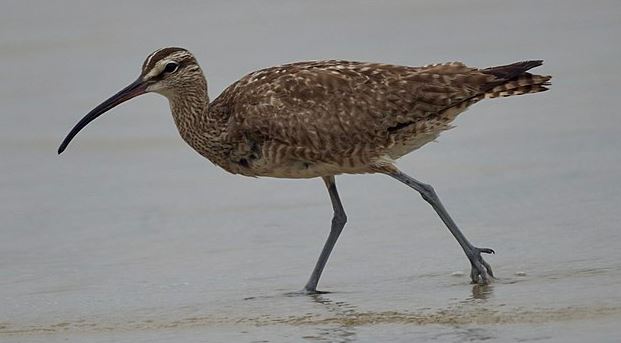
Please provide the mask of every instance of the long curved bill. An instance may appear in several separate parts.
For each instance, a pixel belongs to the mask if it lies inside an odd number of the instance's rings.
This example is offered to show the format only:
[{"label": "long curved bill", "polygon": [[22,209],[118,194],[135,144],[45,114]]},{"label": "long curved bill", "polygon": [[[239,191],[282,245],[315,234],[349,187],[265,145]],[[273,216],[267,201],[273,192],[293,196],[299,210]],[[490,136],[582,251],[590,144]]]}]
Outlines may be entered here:
[{"label": "long curved bill", "polygon": [[73,128],[62,142],[58,149],[58,154],[62,153],[77,133],[92,121],[114,107],[139,95],[146,93],[147,84],[139,77],[138,79],[99,105],[83,117]]}]

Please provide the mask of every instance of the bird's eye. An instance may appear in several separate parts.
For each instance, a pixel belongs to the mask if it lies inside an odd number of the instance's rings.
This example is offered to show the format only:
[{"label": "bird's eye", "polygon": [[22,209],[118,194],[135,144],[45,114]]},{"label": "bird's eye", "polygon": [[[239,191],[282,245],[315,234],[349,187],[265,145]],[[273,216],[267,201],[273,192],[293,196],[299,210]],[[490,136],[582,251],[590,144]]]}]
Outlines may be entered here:
[{"label": "bird's eye", "polygon": [[176,71],[178,69],[179,65],[179,64],[174,62],[170,62],[168,63],[167,63],[164,69],[164,72],[168,73],[172,73]]}]

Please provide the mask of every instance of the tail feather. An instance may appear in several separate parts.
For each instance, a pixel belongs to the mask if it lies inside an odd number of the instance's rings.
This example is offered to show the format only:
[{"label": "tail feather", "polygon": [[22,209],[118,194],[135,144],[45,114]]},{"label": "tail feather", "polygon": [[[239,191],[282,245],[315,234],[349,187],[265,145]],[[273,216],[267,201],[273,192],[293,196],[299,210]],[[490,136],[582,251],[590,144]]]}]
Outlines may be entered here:
[{"label": "tail feather", "polygon": [[518,76],[535,67],[543,65],[543,60],[533,60],[531,61],[526,61],[518,62],[507,65],[500,66],[483,69],[480,71],[486,74],[490,74],[495,76],[499,79],[503,79],[507,80]]},{"label": "tail feather", "polygon": [[545,87],[550,85],[551,76],[547,75],[534,75],[526,71],[543,64],[543,60],[534,60],[514,63],[509,65],[494,67],[480,70],[484,73],[492,75],[497,79],[486,85],[484,89],[485,98],[493,98],[541,92],[549,89]]}]

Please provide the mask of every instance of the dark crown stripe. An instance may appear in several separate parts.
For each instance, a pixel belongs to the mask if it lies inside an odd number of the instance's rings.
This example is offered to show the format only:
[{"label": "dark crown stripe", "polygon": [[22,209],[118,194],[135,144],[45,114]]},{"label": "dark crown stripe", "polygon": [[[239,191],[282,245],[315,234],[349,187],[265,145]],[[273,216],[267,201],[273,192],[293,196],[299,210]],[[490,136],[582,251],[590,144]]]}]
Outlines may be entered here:
[{"label": "dark crown stripe", "polygon": [[143,64],[142,69],[143,74],[147,73],[154,67],[156,63],[167,56],[179,51],[188,51],[182,48],[176,47],[167,47],[169,48],[164,48],[156,51],[147,57]]}]

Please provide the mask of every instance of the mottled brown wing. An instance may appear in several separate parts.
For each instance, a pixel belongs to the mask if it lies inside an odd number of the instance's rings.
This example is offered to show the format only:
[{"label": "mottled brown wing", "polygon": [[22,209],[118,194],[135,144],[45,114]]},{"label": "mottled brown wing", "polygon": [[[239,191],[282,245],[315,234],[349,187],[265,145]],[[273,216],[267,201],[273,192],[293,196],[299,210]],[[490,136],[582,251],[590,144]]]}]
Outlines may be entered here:
[{"label": "mottled brown wing", "polygon": [[494,76],[485,74],[457,62],[416,68],[392,65],[339,61],[322,61],[297,63],[261,70],[248,75],[227,89],[214,103],[221,101],[228,103],[230,113],[229,128],[232,141],[245,138],[257,143],[274,142],[312,152],[320,152],[330,148],[333,154],[337,150],[347,151],[361,145],[373,146],[376,150],[390,143],[390,135],[402,127],[430,120],[441,111],[481,93],[481,86],[493,80]]}]

